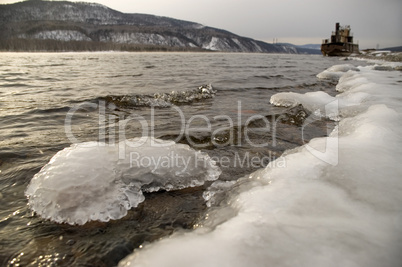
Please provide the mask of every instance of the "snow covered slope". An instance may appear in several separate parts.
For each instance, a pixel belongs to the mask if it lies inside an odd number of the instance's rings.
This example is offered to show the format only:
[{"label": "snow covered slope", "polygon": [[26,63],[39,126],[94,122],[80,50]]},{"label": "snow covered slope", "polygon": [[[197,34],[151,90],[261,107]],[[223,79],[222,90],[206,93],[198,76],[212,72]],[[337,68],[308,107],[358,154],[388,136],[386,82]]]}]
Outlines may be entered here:
[{"label": "snow covered slope", "polygon": [[144,14],[125,14],[98,4],[80,2],[31,0],[7,5],[0,5],[0,38],[3,44],[11,43],[11,46],[20,45],[18,40],[38,40],[77,41],[124,44],[131,45],[146,45],[204,49],[217,51],[236,52],[262,52],[285,53],[300,53],[295,47],[284,45],[275,45],[239,36],[230,32],[205,26],[198,23]]}]

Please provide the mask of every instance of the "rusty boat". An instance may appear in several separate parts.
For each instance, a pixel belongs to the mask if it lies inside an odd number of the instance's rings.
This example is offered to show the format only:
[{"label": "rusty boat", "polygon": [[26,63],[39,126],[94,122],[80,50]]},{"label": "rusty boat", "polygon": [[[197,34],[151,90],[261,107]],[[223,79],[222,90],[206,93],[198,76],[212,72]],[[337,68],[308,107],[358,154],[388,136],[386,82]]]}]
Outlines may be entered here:
[{"label": "rusty boat", "polygon": [[351,29],[349,25],[344,26],[340,26],[340,23],[336,23],[335,32],[332,32],[331,38],[323,40],[321,47],[321,51],[324,56],[348,56],[354,53],[359,53],[359,48],[358,44],[353,44],[353,36],[351,32]]}]

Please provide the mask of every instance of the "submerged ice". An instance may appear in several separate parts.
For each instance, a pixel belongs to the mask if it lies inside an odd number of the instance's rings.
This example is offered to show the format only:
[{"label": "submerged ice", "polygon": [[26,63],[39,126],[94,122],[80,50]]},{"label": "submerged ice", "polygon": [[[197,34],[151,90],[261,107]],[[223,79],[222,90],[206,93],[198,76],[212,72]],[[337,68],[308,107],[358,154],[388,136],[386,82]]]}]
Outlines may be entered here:
[{"label": "submerged ice", "polygon": [[[399,267],[402,261],[402,169],[400,162],[402,155],[402,127],[401,72],[376,72],[371,65],[344,73],[336,88],[341,93],[335,98],[344,105],[339,105],[340,123],[328,137],[312,139],[308,144],[286,152],[278,159],[286,162],[286,167],[279,167],[274,164],[240,179],[236,182],[215,182],[203,195],[212,207],[199,228],[192,232],[178,233],[169,238],[145,246],[122,261],[119,266],[299,266],[376,266]],[[276,103],[299,103],[307,106],[315,104],[320,106],[333,99],[323,94],[281,94],[272,96]],[[336,140],[335,146],[328,146],[328,140]],[[326,72],[337,72],[337,67]],[[313,149],[321,153],[312,153]],[[329,160],[337,164],[328,164]]]},{"label": "submerged ice", "polygon": [[190,104],[194,102],[201,101],[207,99],[213,98],[217,92],[210,84],[200,86],[196,89],[184,91],[172,91],[168,93],[156,93],[152,95],[134,95],[112,96],[107,96],[105,100],[112,102],[119,107],[159,107],[161,108],[170,107],[173,105],[179,105]]},{"label": "submerged ice", "polygon": [[82,225],[91,220],[107,221],[121,218],[126,215],[128,210],[136,206],[144,200],[143,191],[150,192],[161,190],[174,190],[202,185],[205,181],[216,180],[221,172],[212,159],[205,153],[194,150],[187,145],[156,139],[150,137],[125,140],[112,146],[103,143],[93,142],[74,144],[57,153],[32,179],[26,191],[30,208],[42,217],[56,222]]}]

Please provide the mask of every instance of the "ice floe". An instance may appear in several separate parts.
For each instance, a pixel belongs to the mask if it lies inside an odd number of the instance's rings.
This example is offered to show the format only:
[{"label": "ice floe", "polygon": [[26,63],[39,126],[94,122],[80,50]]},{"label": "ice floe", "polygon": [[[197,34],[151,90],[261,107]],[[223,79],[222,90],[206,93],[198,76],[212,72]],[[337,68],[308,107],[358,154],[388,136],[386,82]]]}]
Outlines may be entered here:
[{"label": "ice floe", "polygon": [[56,222],[82,225],[91,220],[106,221],[121,218],[126,215],[128,210],[136,206],[144,200],[143,191],[150,192],[161,190],[174,190],[202,185],[205,181],[216,180],[222,171],[206,153],[194,150],[187,145],[145,137],[125,140],[113,145],[95,142],[90,142],[75,144],[58,152],[32,179],[26,191],[30,208],[42,217]]}]

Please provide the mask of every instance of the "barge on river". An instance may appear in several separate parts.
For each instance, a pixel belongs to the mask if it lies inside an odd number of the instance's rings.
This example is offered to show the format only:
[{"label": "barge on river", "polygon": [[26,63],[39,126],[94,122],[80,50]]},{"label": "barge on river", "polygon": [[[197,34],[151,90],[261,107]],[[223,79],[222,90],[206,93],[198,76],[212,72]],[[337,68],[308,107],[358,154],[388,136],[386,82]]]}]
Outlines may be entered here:
[{"label": "barge on river", "polygon": [[348,56],[354,53],[359,53],[359,49],[358,44],[353,44],[353,37],[351,33],[351,29],[349,25],[345,26],[340,26],[340,24],[336,22],[336,31],[332,32],[331,39],[327,39],[323,40],[321,47],[321,51],[324,56]]}]

